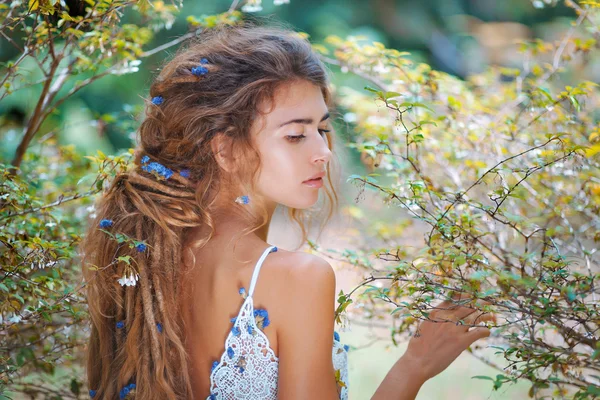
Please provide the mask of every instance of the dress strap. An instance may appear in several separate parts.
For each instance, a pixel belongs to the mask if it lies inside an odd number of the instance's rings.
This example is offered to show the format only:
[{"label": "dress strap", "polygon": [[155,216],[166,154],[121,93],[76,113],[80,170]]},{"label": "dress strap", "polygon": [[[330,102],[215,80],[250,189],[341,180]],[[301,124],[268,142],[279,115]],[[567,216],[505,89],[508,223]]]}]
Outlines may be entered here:
[{"label": "dress strap", "polygon": [[265,259],[269,253],[277,251],[277,247],[275,246],[269,246],[263,253],[259,259],[254,269],[249,289],[248,295],[250,298],[253,294],[258,276],[259,273],[262,265]]}]

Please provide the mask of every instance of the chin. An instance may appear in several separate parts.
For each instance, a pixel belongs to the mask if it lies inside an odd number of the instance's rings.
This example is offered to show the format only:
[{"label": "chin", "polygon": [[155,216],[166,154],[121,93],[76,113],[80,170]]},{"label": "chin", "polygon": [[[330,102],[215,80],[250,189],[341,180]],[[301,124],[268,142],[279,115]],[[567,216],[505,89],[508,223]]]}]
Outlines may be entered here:
[{"label": "chin", "polygon": [[312,207],[317,203],[318,199],[318,193],[317,193],[313,196],[308,196],[304,198],[300,198],[300,196],[296,197],[293,201],[282,203],[286,206],[290,208],[300,209],[303,210],[308,209]]}]

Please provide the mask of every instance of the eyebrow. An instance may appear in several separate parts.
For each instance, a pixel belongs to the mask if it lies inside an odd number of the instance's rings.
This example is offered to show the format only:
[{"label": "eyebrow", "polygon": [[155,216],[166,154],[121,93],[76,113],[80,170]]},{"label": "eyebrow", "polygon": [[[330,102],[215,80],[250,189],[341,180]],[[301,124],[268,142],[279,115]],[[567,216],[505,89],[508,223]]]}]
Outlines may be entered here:
[{"label": "eyebrow", "polygon": [[[277,128],[280,128],[286,125],[294,123],[307,124],[312,124],[314,119],[310,118],[302,118],[300,119],[294,119],[283,123]],[[320,122],[324,121],[330,117],[330,113],[326,111],[326,113],[322,118]]]}]

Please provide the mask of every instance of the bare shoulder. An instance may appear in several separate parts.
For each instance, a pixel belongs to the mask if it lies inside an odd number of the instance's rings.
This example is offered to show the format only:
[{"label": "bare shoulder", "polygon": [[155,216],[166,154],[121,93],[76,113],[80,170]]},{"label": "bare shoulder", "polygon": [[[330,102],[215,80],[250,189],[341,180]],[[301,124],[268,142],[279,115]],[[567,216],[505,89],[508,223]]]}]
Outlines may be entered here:
[{"label": "bare shoulder", "polygon": [[286,292],[291,296],[298,292],[304,293],[319,290],[335,291],[336,280],[334,270],[328,261],[316,255],[303,252],[278,251],[278,256],[274,258],[272,268],[277,271],[274,273],[279,281],[284,284]]},{"label": "bare shoulder", "polygon": [[299,252],[286,251],[282,255],[279,261],[282,274],[295,278],[302,282],[306,280],[314,281],[315,278],[319,278],[327,280],[333,280],[335,284],[335,274],[331,265],[324,259],[314,254]]}]

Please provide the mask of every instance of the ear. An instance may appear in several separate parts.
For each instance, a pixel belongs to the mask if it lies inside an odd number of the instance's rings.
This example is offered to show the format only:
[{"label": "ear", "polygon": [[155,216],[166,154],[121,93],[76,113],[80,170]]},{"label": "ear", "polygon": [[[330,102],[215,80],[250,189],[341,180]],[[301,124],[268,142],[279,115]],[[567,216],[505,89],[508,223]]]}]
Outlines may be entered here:
[{"label": "ear", "polygon": [[224,170],[229,173],[234,172],[235,166],[235,158],[233,154],[233,143],[231,138],[226,135],[219,133],[211,140],[211,147],[216,160],[220,167]]}]

